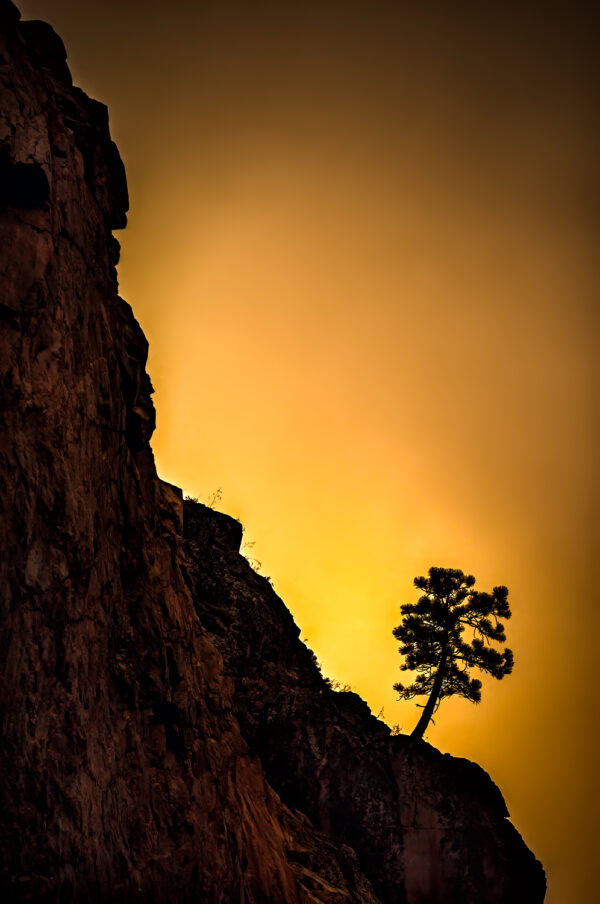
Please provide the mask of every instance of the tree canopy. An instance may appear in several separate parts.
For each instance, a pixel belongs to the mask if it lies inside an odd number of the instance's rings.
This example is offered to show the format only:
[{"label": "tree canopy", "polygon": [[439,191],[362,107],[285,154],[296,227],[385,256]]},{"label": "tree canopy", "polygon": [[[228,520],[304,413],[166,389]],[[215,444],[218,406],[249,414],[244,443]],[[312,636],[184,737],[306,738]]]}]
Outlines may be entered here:
[{"label": "tree canopy", "polygon": [[409,686],[398,682],[393,687],[404,701],[422,695],[429,695],[421,716],[412,734],[416,738],[422,738],[431,718],[445,697],[459,695],[475,703],[481,700],[481,680],[470,677],[469,670],[475,668],[498,679],[512,672],[514,657],[511,649],[500,650],[491,644],[502,644],[507,640],[501,619],[508,620],[511,616],[507,586],[496,586],[490,593],[474,590],[475,578],[458,569],[431,567],[427,577],[415,577],[414,584],[422,593],[417,602],[401,605],[403,620],[392,632],[400,644],[399,651],[405,658],[400,670],[418,672],[414,680]]}]

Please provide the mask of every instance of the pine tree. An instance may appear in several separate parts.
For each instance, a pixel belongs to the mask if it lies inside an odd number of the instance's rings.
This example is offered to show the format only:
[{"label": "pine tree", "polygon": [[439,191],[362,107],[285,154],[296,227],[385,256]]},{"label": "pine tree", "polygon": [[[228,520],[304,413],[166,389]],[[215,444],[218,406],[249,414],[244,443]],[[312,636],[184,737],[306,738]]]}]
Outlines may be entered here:
[{"label": "pine tree", "polygon": [[427,577],[416,577],[413,584],[424,593],[417,602],[401,605],[403,620],[392,632],[400,643],[399,652],[406,658],[400,670],[410,670],[418,673],[413,683],[407,686],[400,683],[393,685],[402,699],[407,700],[420,695],[430,695],[411,737],[421,739],[433,715],[445,697],[460,695],[475,703],[481,700],[481,681],[469,676],[469,669],[476,668],[500,680],[513,669],[513,652],[507,648],[500,652],[490,644],[506,642],[504,626],[500,620],[511,618],[507,587],[495,586],[491,593],[474,591],[475,578],[457,569],[431,567]]}]

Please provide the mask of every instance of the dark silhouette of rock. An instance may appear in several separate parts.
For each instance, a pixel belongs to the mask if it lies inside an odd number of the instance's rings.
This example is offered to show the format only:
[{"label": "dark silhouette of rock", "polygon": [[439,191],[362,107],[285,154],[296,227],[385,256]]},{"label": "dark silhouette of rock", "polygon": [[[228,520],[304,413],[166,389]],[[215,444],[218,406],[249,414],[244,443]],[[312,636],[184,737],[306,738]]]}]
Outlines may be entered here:
[{"label": "dark silhouette of rock", "polygon": [[300,640],[298,627],[267,579],[255,573],[238,551],[240,532],[233,531],[230,518],[191,501],[184,502],[184,534],[195,605],[200,618],[213,637],[235,682],[234,705],[245,739],[260,756],[268,781],[290,807],[303,811],[317,827],[356,850],[362,868],[382,902],[456,902],[462,904],[493,904],[543,901],[545,889],[544,872],[511,823],[500,791],[481,768],[466,760],[443,755],[429,745],[406,736],[391,736],[389,728],[373,716],[358,694],[333,691],[322,677],[313,655]]},{"label": "dark silhouette of rock", "polygon": [[125,226],[128,200],[124,168],[109,133],[107,109],[72,86],[62,42],[45,23],[22,23],[12,2],[0,0],[0,576],[0,768],[0,898],[9,902],[145,902],[375,904],[379,902],[535,902],[543,900],[543,872],[506,818],[501,794],[478,767],[390,735],[357,696],[329,691],[282,602],[237,552],[242,530],[234,520],[182,499],[180,490],[158,479],[149,442],[155,423],[145,337],[117,287],[118,245],[111,232]]}]

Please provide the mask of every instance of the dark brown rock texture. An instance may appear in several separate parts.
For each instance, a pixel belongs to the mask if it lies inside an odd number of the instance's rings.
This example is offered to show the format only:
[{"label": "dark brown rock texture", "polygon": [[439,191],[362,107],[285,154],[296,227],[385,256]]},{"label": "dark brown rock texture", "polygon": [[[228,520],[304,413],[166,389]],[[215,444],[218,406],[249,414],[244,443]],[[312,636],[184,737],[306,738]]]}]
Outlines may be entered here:
[{"label": "dark brown rock texture", "polygon": [[12,2],[0,0],[0,646],[0,899],[26,902],[289,902],[293,904],[409,904],[542,902],[544,873],[511,824],[500,792],[479,767],[391,734],[355,694],[335,693],[325,681],[284,604],[239,553],[240,524],[189,500],[158,478],[149,442],[155,424],[145,339],[129,305],[118,296],[116,271],[119,245],[111,232],[125,226],[128,201],[124,168],[109,133],[107,109],[72,86],[63,44],[48,24],[22,21]]}]

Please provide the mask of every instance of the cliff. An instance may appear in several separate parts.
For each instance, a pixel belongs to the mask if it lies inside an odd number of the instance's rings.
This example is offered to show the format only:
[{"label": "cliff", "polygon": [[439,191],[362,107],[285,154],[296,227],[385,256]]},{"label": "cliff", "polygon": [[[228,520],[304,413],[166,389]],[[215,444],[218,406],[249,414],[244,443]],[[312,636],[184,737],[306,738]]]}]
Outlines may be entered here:
[{"label": "cliff", "polygon": [[0,0],[0,587],[1,692],[0,697],[0,893],[4,901],[104,901],[322,904],[542,902],[544,873],[508,819],[500,792],[478,767],[389,733],[356,695],[335,693],[327,686],[284,604],[239,554],[241,529],[236,521],[183,499],[180,491],[158,479],[149,443],[155,423],[145,337],[117,286],[118,243],[112,232],[125,227],[128,201],[124,169],[109,132],[107,109],[72,86],[63,43],[44,22],[23,22],[10,0]]}]

